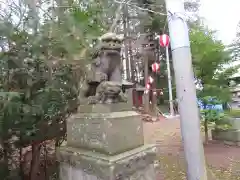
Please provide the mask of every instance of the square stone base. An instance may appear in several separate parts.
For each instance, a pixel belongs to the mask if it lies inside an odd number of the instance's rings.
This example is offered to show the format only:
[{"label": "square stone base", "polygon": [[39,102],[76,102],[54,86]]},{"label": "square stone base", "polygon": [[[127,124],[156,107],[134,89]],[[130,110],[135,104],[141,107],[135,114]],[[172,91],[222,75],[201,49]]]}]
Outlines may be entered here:
[{"label": "square stone base", "polygon": [[[79,148],[95,150],[103,153],[111,155],[120,153],[138,147],[142,146],[144,143],[143,128],[142,121],[139,114],[133,111],[113,112],[106,112],[112,109],[117,108],[117,103],[110,108],[109,105],[98,105],[97,107],[89,106],[95,113],[79,113],[72,116],[68,119],[67,124],[67,144],[72,147]],[[97,109],[103,111],[102,113],[97,113]]]},{"label": "square stone base", "polygon": [[111,156],[102,154],[90,151],[82,150],[76,148],[62,147],[57,151],[57,156],[60,163],[60,180],[115,180],[119,179],[124,180],[156,180],[155,168],[154,167],[154,162],[156,158],[156,149],[155,145],[146,145],[117,155]]}]

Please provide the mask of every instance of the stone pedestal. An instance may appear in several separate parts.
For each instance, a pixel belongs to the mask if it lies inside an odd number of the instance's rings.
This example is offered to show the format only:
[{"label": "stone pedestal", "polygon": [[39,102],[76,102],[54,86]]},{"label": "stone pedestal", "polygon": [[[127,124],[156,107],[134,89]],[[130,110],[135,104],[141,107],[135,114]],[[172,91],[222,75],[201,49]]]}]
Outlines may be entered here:
[{"label": "stone pedestal", "polygon": [[240,146],[240,130],[214,130],[216,129],[212,130],[212,139],[214,140],[218,140],[222,141],[227,144],[231,145],[235,145]]},{"label": "stone pedestal", "polygon": [[156,156],[156,149],[155,145],[144,145],[143,129],[140,115],[131,110],[131,105],[124,103],[120,103],[116,104],[104,105],[102,104],[79,106],[79,113],[72,116],[67,122],[67,145],[59,148],[57,152],[57,156],[60,163],[60,180],[115,180],[119,179],[134,180],[156,180],[155,174],[154,163]]}]

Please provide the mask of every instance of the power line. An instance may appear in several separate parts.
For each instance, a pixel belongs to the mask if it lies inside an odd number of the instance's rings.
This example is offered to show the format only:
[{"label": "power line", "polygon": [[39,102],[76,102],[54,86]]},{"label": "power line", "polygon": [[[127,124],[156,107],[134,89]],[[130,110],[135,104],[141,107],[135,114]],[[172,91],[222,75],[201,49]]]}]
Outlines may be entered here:
[{"label": "power line", "polygon": [[[142,4],[145,5],[158,8],[159,7],[163,7],[164,9],[164,5],[160,4],[144,4],[146,3]],[[139,5],[139,3],[130,2],[132,3],[129,4],[134,5]]]},{"label": "power line", "polygon": [[122,3],[127,5],[132,6],[139,9],[139,10],[151,12],[157,14],[164,16],[167,16],[167,14],[162,13],[154,11],[150,9],[140,7],[132,3],[128,2],[124,2],[116,0],[113,1],[119,4],[123,4]]}]

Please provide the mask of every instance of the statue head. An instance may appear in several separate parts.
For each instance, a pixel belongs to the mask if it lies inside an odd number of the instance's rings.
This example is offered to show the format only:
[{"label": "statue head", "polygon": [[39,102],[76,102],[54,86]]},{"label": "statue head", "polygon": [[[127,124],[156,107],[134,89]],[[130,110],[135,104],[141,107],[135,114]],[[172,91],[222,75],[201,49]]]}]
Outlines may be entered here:
[{"label": "statue head", "polygon": [[105,52],[114,53],[120,53],[122,45],[123,38],[114,33],[108,33],[104,34],[104,35],[100,37],[101,43],[101,50],[104,50]]}]

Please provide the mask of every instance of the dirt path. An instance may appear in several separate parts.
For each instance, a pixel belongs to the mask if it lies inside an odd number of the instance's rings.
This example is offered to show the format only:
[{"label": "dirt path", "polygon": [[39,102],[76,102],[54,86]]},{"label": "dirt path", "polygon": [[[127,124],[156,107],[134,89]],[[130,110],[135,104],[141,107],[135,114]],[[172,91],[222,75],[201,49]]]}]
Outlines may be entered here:
[{"label": "dirt path", "polygon": [[[185,171],[186,172],[183,148],[181,141],[180,120],[160,120],[162,121],[151,123],[144,123],[145,143],[155,143],[158,145],[159,149],[160,172],[157,180],[175,180],[186,179]],[[221,143],[216,142],[212,142],[204,146],[205,156],[207,160],[209,180],[235,180],[240,179],[240,148],[232,146],[228,146]]]}]

